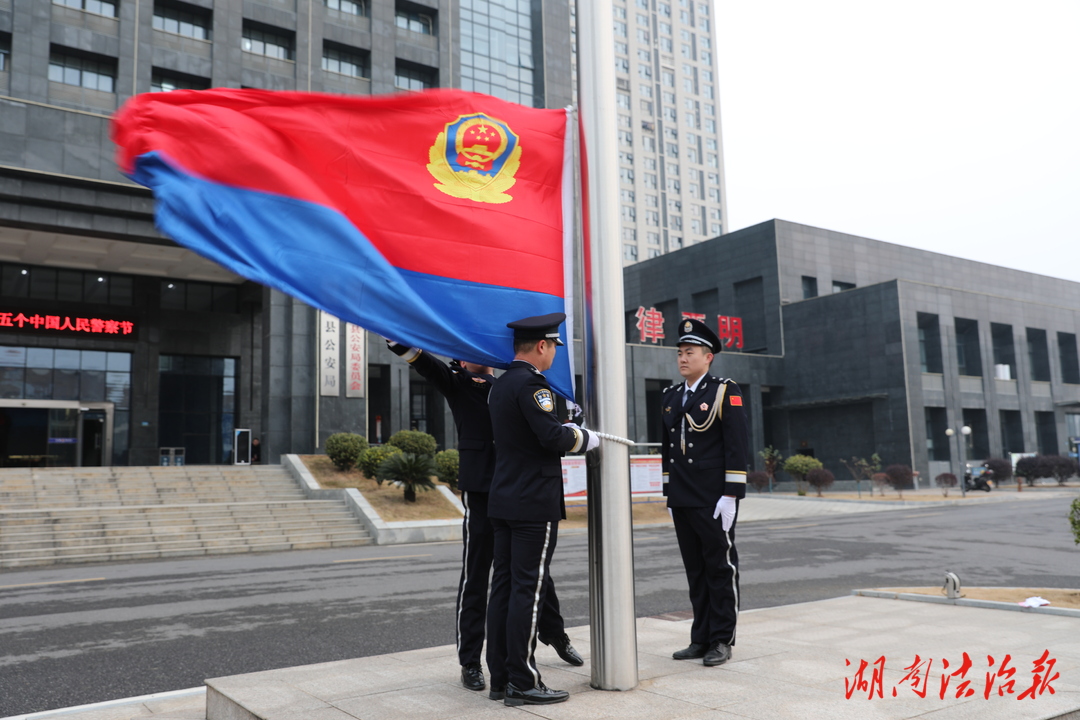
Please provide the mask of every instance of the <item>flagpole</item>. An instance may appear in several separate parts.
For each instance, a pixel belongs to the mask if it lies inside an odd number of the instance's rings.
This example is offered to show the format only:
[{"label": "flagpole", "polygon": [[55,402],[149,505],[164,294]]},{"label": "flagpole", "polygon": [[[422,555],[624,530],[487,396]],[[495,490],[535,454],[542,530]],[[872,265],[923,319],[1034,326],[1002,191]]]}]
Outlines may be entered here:
[{"label": "flagpole", "polygon": [[[586,291],[583,335],[585,355],[586,408],[591,426],[611,435],[626,437],[627,423],[624,310],[618,193],[613,22],[612,3],[603,0],[577,3],[578,87],[583,173]],[[588,527],[589,536],[592,687],[605,690],[630,690],[638,684],[635,600],[628,446],[606,441],[587,459]]]}]

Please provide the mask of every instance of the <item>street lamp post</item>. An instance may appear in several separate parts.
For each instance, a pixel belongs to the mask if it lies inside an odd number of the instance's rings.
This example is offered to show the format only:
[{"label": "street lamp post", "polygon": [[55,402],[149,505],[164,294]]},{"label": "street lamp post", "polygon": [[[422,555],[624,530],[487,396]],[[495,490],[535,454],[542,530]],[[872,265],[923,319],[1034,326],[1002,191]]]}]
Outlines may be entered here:
[{"label": "street lamp post", "polygon": [[[972,431],[969,426],[965,425],[960,428],[957,444],[958,450],[957,455],[959,459],[960,471],[959,483],[961,488],[962,496],[966,498],[966,491],[964,478],[966,469],[965,452],[965,438],[970,435]],[[952,428],[947,428],[945,434],[950,438],[957,434]]]}]

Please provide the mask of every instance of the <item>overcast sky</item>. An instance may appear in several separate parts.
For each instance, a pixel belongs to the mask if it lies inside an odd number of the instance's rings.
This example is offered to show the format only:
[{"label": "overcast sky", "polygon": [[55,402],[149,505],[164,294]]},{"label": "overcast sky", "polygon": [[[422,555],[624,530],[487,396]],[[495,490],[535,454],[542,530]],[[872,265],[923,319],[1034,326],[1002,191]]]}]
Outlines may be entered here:
[{"label": "overcast sky", "polygon": [[1023,2],[944,0],[888,3],[865,0],[716,0],[717,58],[726,178],[729,231],[777,218],[1048,275],[1080,281],[1080,2],[1076,0],[1030,0]]}]

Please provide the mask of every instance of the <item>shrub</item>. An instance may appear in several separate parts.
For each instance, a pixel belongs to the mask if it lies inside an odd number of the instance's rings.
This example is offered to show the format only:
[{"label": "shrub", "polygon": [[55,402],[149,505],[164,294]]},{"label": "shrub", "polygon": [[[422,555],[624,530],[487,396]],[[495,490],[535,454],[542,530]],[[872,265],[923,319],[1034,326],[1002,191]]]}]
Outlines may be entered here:
[{"label": "shrub", "polygon": [[755,488],[760,493],[769,486],[769,474],[764,471],[753,471],[747,474],[747,480],[748,484]]},{"label": "shrub", "polygon": [[776,471],[780,468],[783,461],[783,457],[779,450],[775,449],[771,445],[766,447],[757,454],[764,460],[764,471],[769,479],[774,483]]},{"label": "shrub", "polygon": [[459,473],[459,452],[455,449],[448,449],[437,453],[434,457],[435,463],[439,473],[439,477],[453,489],[457,490],[457,485]]},{"label": "shrub", "polygon": [[1014,473],[1017,478],[1024,478],[1029,486],[1033,486],[1036,479],[1053,476],[1053,461],[1051,457],[1040,455],[1022,457],[1017,460]]},{"label": "shrub", "polygon": [[870,479],[874,487],[878,488],[882,497],[885,495],[885,489],[889,484],[889,476],[883,472],[873,473]]},{"label": "shrub", "polygon": [[364,451],[368,448],[368,440],[363,436],[351,433],[337,433],[330,436],[325,443],[325,451],[327,455],[339,470],[346,471],[354,467]]},{"label": "shrub", "polygon": [[805,494],[805,490],[801,483],[804,481],[806,474],[812,470],[822,468],[823,464],[817,459],[810,456],[797,454],[790,457],[784,462],[783,469],[795,479],[799,494]]},{"label": "shrub", "polygon": [[1050,456],[1050,476],[1054,477],[1060,485],[1064,485],[1066,481],[1075,475],[1080,474],[1080,465],[1076,459],[1068,456]]},{"label": "shrub", "polygon": [[408,430],[402,430],[393,434],[386,443],[399,448],[404,452],[420,455],[434,456],[437,450],[437,442],[432,435],[420,431]]},{"label": "shrub", "polygon": [[362,454],[358,464],[360,470],[369,478],[375,479],[379,467],[383,461],[393,454],[397,454],[402,452],[400,448],[389,445],[372,446]]},{"label": "shrub", "polygon": [[376,472],[376,481],[381,486],[383,482],[391,482],[404,489],[405,500],[409,502],[416,502],[416,490],[429,490],[435,487],[431,477],[438,477],[438,469],[432,456],[402,452],[390,454],[379,466]]},{"label": "shrub", "polygon": [[912,470],[909,466],[900,464],[889,465],[883,473],[888,477],[888,483],[898,494],[901,500],[903,490],[912,489],[914,475]]},{"label": "shrub", "polygon": [[991,478],[996,486],[1000,486],[1013,476],[1013,468],[1010,460],[1001,458],[993,458],[988,460],[983,465],[992,472]]},{"label": "shrub", "polygon": [[944,497],[948,497],[949,488],[956,487],[958,482],[956,476],[951,473],[942,473],[935,477],[935,480],[938,486],[942,488]]},{"label": "shrub", "polygon": [[835,478],[832,472],[822,467],[813,469],[808,472],[805,477],[807,483],[816,489],[818,497],[822,497],[822,490],[834,484]]}]

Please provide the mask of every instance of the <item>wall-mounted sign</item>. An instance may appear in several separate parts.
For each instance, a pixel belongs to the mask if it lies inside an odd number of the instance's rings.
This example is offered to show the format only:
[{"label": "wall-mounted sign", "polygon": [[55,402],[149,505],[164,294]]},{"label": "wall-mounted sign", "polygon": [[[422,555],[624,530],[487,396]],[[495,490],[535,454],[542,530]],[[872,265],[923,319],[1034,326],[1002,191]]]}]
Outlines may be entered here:
[{"label": "wall-mounted sign", "polygon": [[[640,335],[640,344],[650,341],[654,344],[665,338],[663,313],[654,307],[646,308],[640,305],[635,315],[638,319],[636,326]],[[743,330],[741,317],[717,315],[718,337],[725,348],[743,349]],[[699,313],[681,312],[682,319],[694,319],[704,322],[707,314]]]},{"label": "wall-mounted sign", "polygon": [[366,346],[366,331],[362,328],[351,323],[346,323],[346,371],[347,375],[346,392],[346,398],[361,398],[365,396]]},{"label": "wall-mounted sign", "polygon": [[5,308],[0,311],[0,332],[16,331],[67,335],[76,334],[97,335],[134,338],[137,323],[129,319],[117,318],[82,317],[58,314],[42,314],[36,311]]},{"label": "wall-mounted sign", "polygon": [[319,325],[319,390],[320,396],[338,397],[340,393],[340,354],[339,350],[340,334],[339,330],[340,322],[335,316],[320,310],[318,319]]}]

